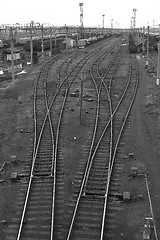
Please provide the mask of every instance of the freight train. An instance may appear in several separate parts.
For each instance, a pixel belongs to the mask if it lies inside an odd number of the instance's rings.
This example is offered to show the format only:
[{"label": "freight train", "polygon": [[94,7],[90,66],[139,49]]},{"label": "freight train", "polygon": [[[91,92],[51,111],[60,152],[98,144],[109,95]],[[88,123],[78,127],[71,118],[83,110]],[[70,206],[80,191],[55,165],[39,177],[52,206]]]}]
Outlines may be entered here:
[{"label": "freight train", "polygon": [[[73,48],[73,47],[84,48],[88,45],[89,45],[101,40],[102,39],[107,38],[113,35],[111,34],[107,34],[104,36],[96,36],[84,39],[79,39],[78,41],[72,38],[72,35],[71,38],[64,38],[66,37],[65,35],[61,35],[58,37],[56,37],[56,41],[53,37],[52,42],[52,48],[57,48],[58,50],[62,50],[66,49],[66,44],[68,44],[69,49],[70,47]],[[41,51],[42,49],[42,43],[41,39],[34,39],[33,42],[33,50],[36,51]],[[50,38],[45,38],[43,42],[43,47],[44,51],[46,50],[50,50]],[[31,51],[30,50],[30,40],[29,40],[24,43],[24,50],[27,52]]]},{"label": "freight train", "polygon": [[[79,48],[84,48],[87,46],[106,38],[113,36],[113,34],[111,33],[107,33],[106,35],[102,35],[89,37],[84,39],[81,39],[77,40],[77,36],[69,36],[71,37],[66,39],[66,35],[64,34],[59,34],[55,39],[55,36],[52,37],[52,45],[53,51],[59,52],[62,50],[68,49],[76,47]],[[18,39],[14,42],[14,46],[17,47],[21,46],[25,51],[26,52],[30,52],[30,38],[29,37],[25,38]],[[41,37],[33,37],[32,40],[33,48],[33,52],[38,52],[42,51],[42,41]],[[44,36],[43,41],[43,51],[50,50],[50,37],[48,36]],[[7,40],[3,42],[3,48],[10,48],[10,42],[11,41]]]},{"label": "freight train", "polygon": [[[55,48],[57,47],[58,49],[62,50],[66,47],[62,44],[63,40],[64,42],[65,36],[60,36],[62,37],[57,37],[55,41],[55,39],[52,39],[52,47]],[[41,51],[42,49],[42,43],[41,39],[35,39],[31,42],[33,42],[33,51]],[[50,38],[46,38],[48,39],[44,39],[43,43],[43,47],[44,51],[47,50],[51,49],[50,48]],[[24,45],[24,50],[27,52],[31,51],[30,50],[30,40],[29,40],[25,42]]]},{"label": "freight train", "polygon": [[131,53],[136,53],[137,51],[137,46],[136,45],[132,34],[129,34],[129,42],[128,46],[130,54]]}]

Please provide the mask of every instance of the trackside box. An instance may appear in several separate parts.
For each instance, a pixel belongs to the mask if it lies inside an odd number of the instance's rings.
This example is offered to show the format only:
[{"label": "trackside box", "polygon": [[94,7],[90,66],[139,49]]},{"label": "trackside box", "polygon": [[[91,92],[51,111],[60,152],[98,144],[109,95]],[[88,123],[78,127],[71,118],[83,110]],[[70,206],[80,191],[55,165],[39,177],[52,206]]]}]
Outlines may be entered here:
[{"label": "trackside box", "polygon": [[87,40],[85,39],[80,39],[79,41],[78,39],[77,46],[79,48],[85,48],[87,44]]}]

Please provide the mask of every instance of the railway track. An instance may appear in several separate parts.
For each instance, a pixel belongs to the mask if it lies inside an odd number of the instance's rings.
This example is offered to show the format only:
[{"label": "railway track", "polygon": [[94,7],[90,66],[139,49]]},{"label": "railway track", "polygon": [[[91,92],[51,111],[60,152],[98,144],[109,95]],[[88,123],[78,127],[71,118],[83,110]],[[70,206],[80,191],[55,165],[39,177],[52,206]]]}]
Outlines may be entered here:
[{"label": "railway track", "polygon": [[[77,175],[77,179],[75,182],[75,186],[77,194],[72,200],[69,212],[70,214],[72,211],[72,217],[70,220],[70,226],[66,240],[73,239],[104,239],[109,237],[113,237],[113,219],[107,216],[115,216],[113,212],[120,208],[113,206],[109,200],[110,191],[113,196],[113,190],[117,194],[118,179],[112,177],[114,169],[114,176],[119,172],[119,164],[114,161],[117,151],[119,140],[130,110],[134,100],[138,85],[138,77],[137,72],[133,74],[134,69],[135,68],[131,67],[130,71],[130,76],[126,88],[123,93],[119,102],[115,110],[111,110],[112,114],[109,121],[105,124],[104,130],[99,138],[94,151],[91,156],[89,154],[88,160],[87,158],[85,169],[81,170],[81,172],[85,172],[83,176],[81,174]],[[119,115],[118,108],[123,99],[124,102],[124,95],[127,100],[130,95],[130,99],[126,102],[130,104],[127,106],[127,112],[122,114],[123,106],[120,111],[123,119],[119,119],[118,126],[121,126],[120,130],[117,130],[117,125],[113,124],[110,129],[109,126],[116,115]],[[96,138],[96,133],[93,136],[93,143]],[[119,133],[118,136],[114,137],[116,131]],[[126,92],[130,92],[128,96],[126,96]],[[113,141],[113,137],[116,138],[116,142]],[[106,81],[104,77],[103,82]],[[130,93],[132,88],[132,94]],[[124,118],[126,120],[123,122]],[[85,165],[83,162],[83,166]]]},{"label": "railway track", "polygon": [[[113,122],[120,121],[122,126],[122,120],[116,118],[116,112],[124,97],[127,91],[127,86],[118,103],[116,103],[114,109],[111,109],[114,100],[111,100],[112,90],[112,85],[111,80],[115,74],[120,60],[120,52],[116,53],[112,60],[112,64],[108,65],[108,69],[103,76],[98,69],[101,64],[109,52],[113,51],[113,44],[104,52],[104,47],[100,48],[90,54],[86,54],[70,56],[58,68],[56,84],[52,82],[50,69],[53,67],[53,62],[60,60],[54,59],[46,63],[42,69],[39,76],[35,92],[34,105],[34,126],[35,130],[33,154],[33,161],[27,167],[28,176],[22,180],[22,189],[18,199],[17,209],[17,213],[10,225],[6,240],[19,240],[23,239],[27,240],[46,239],[100,239],[99,236],[103,239],[103,234],[106,234],[106,212],[110,203],[108,199],[113,166],[115,156],[117,140],[113,140],[112,134],[113,132]],[[86,150],[91,153],[87,159],[88,163],[84,174],[84,179],[80,179],[77,175],[74,188],[76,189],[66,216],[63,216],[65,203],[64,194],[63,172],[64,162],[62,151],[63,149],[63,138],[64,130],[63,128],[67,115],[63,113],[69,108],[70,101],[68,96],[75,87],[77,77],[79,77],[83,68],[88,68],[87,62],[92,62],[95,55],[99,62],[96,69],[95,64],[91,65],[92,81],[94,82],[92,85],[94,93],[100,100],[93,110],[97,117],[93,120],[98,122],[92,125],[96,126],[92,134],[90,149]],[[136,83],[136,79],[133,80],[133,70],[131,66],[130,81],[128,88]],[[105,112],[104,95],[108,106],[108,113]],[[109,154],[109,163],[106,163],[106,154]],[[105,144],[109,145],[103,153]],[[97,70],[97,77],[93,76]],[[92,214],[94,207],[96,211]],[[71,66],[74,60],[74,67]],[[122,117],[124,120],[125,112]],[[119,139],[118,134],[115,138]],[[132,95],[130,90],[129,96]],[[130,100],[126,100],[127,104]],[[73,217],[70,216],[73,212]],[[121,130],[117,130],[117,133]]]}]

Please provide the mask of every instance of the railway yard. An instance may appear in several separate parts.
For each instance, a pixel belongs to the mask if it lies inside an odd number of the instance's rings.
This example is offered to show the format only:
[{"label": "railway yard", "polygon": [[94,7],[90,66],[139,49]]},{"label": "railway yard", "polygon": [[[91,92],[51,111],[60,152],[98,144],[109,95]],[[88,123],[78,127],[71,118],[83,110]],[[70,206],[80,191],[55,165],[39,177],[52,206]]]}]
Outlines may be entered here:
[{"label": "railway yard", "polygon": [[156,83],[156,68],[157,50],[150,51],[148,68],[145,64],[145,57],[142,52],[134,53],[129,53],[129,33],[123,33],[102,39],[81,49],[75,48],[62,51],[31,66],[26,67],[27,73],[16,78],[14,82],[10,80],[0,81],[0,151],[1,155],[0,162],[0,240],[7,240],[118,240],[130,240],[153,239],[158,240],[160,236],[160,165],[159,161],[160,153],[160,113],[159,96],[160,90]]}]

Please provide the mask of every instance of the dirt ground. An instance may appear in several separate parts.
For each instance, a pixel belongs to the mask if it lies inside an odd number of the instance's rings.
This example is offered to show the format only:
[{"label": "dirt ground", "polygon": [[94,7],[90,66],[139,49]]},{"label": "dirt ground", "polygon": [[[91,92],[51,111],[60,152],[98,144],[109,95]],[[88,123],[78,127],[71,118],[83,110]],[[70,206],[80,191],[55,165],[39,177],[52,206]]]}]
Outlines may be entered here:
[{"label": "dirt ground", "polygon": [[160,236],[160,176],[159,172],[160,168],[159,155],[160,157],[160,141],[159,143],[160,135],[160,127],[159,123],[160,107],[160,98],[159,96],[160,92],[160,88],[156,84],[156,75],[152,73],[151,69],[145,69],[145,59],[138,55],[137,57],[140,65],[140,85],[133,112],[133,127],[132,131],[134,144],[134,150],[137,156],[141,163],[145,165],[145,168],[148,180],[150,189],[151,199],[153,207],[153,211],[157,229],[158,236]]},{"label": "dirt ground", "polygon": [[[160,145],[159,141],[160,137],[160,128],[159,121],[160,109],[159,100],[160,88],[156,84],[156,72],[153,73],[151,68],[145,69],[145,58],[142,57],[141,54],[137,54],[137,58],[140,68],[140,83],[135,102],[129,119],[128,128],[125,134],[126,149],[125,150],[126,157],[122,159],[123,165],[123,186],[119,187],[124,191],[129,191],[134,199],[129,203],[123,204],[121,205],[122,209],[118,215],[119,216],[117,221],[118,227],[115,231],[118,239],[131,240],[141,240],[143,229],[145,222],[145,217],[152,217],[152,214],[149,201],[145,179],[145,174],[146,174],[148,182],[152,205],[157,234],[157,236],[160,236],[160,177],[159,172],[160,168],[159,157],[160,152],[159,150]],[[129,177],[131,167],[137,167],[137,169],[139,176],[134,178]],[[128,155],[129,153],[133,153],[133,158],[129,159]],[[139,199],[138,196],[142,196]],[[152,235],[152,239],[155,239]]]},{"label": "dirt ground", "polygon": [[16,79],[14,83],[10,80],[0,82],[0,239],[4,239],[6,229],[9,222],[14,214],[14,212],[17,194],[20,186],[20,183],[11,179],[11,175],[16,172],[20,173],[24,167],[25,161],[27,160],[29,151],[32,147],[32,125],[33,123],[32,118],[33,98],[34,80],[39,69],[40,65],[38,65],[31,70],[28,68],[27,70],[29,73],[20,77]]},{"label": "dirt ground", "polygon": [[[16,199],[20,185],[18,181],[11,180],[11,174],[15,172],[21,172],[28,157],[29,152],[32,148],[33,144],[32,133],[32,123],[33,93],[34,81],[37,75],[40,65],[35,66],[25,75],[20,77],[13,83],[9,80],[5,82],[0,82],[0,167],[0,239],[5,240],[5,230],[6,230],[10,220],[14,215]],[[148,179],[156,225],[158,234],[160,237],[160,173],[159,175],[160,165],[159,159],[160,155],[160,145],[159,141],[160,137],[160,110],[159,101],[160,87],[156,85],[156,78],[149,70],[145,69],[145,60],[139,55],[136,56],[140,66],[140,83],[135,103],[130,118],[130,132],[127,136],[132,136],[126,148],[126,152],[133,152],[135,157],[128,165],[128,169],[132,166],[137,166],[139,172],[146,174]],[[144,204],[142,202],[136,207],[137,202],[132,208],[131,207],[133,215],[126,214],[126,226],[119,224],[119,228],[116,230],[117,234],[117,239],[123,239],[127,240],[132,239],[136,240],[140,239],[144,216],[143,213],[146,212],[146,216],[150,214],[150,208],[142,210]],[[138,194],[143,193],[146,197],[146,187],[143,180],[138,180],[129,184],[133,186],[129,188],[136,192],[137,181],[139,185]],[[72,170],[68,165],[66,171],[66,183],[71,183],[67,187],[71,186],[73,179],[73,174],[78,165],[72,163]],[[74,143],[74,149],[79,149],[77,145],[84,145],[83,139],[80,135],[77,142]],[[73,132],[72,136],[67,139],[69,147],[73,145],[72,143],[75,132]],[[133,235],[133,229],[138,228],[137,232]],[[146,97],[149,95],[150,100],[149,105]],[[128,186],[127,185],[122,187],[125,191]],[[127,204],[124,209],[131,208]],[[135,209],[139,209],[139,212],[132,210]],[[124,213],[122,215],[124,218]]]}]

